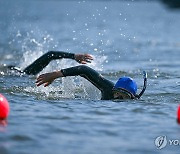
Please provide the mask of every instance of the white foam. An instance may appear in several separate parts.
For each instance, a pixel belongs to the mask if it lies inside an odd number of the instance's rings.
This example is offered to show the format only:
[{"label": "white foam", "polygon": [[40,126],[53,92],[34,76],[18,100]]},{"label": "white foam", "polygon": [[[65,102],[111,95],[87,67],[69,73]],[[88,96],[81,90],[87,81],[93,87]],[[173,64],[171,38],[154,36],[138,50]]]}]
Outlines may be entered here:
[{"label": "white foam", "polygon": [[[100,97],[100,91],[88,81],[80,77],[68,77],[60,79],[59,79],[54,82],[54,83],[47,87],[39,86],[41,87],[26,87],[24,91],[42,95],[43,97],[66,98],[73,98],[94,99],[99,99]],[[44,48],[44,42],[39,42],[33,38],[34,39],[28,38],[24,41],[22,48],[24,52],[23,57],[23,61],[19,65],[23,68],[30,64],[46,52]],[[77,62],[70,60],[65,59],[61,60],[55,60],[51,62],[50,63],[40,74],[54,71],[55,70],[59,70],[63,68],[66,68],[74,66],[79,65]],[[101,56],[93,55],[94,59],[91,64],[86,64],[90,67],[98,71],[102,71],[103,69],[103,63],[106,59],[106,56]]]}]

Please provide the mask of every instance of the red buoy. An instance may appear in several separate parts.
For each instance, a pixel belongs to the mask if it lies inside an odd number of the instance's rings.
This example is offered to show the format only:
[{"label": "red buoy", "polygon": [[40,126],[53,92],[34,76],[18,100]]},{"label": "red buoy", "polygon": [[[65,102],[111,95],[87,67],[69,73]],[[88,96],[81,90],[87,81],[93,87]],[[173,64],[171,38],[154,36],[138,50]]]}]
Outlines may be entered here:
[{"label": "red buoy", "polygon": [[0,95],[0,119],[6,119],[8,117],[9,113],[9,104],[5,97],[1,94]]},{"label": "red buoy", "polygon": [[180,125],[180,106],[179,104],[177,111],[177,121]]}]

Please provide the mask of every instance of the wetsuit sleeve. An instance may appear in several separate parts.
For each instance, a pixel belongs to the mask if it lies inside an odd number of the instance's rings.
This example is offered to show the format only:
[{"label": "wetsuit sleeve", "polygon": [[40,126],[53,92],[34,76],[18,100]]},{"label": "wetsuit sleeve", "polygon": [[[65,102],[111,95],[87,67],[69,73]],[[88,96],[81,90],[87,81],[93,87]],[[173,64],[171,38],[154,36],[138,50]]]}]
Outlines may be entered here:
[{"label": "wetsuit sleeve", "polygon": [[64,58],[75,59],[75,54],[71,53],[69,53],[58,51],[50,51],[40,57],[27,67],[23,70],[26,74],[31,75],[29,74],[35,75],[39,73],[41,71],[53,60],[60,59]]},{"label": "wetsuit sleeve", "polygon": [[91,68],[87,66],[81,65],[79,66],[73,67],[65,69],[62,69],[61,71],[64,77],[69,76],[76,76],[81,75],[79,76],[83,77],[89,81],[95,86],[102,92],[104,93],[104,92],[109,90],[111,91],[114,85],[112,82],[106,79],[100,74]]}]

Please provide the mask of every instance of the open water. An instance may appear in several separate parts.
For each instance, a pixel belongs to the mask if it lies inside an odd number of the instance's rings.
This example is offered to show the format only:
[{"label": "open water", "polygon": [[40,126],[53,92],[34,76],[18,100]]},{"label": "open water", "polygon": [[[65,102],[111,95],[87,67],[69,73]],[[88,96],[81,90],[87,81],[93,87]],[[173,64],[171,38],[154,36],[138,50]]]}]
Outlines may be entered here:
[{"label": "open water", "polygon": [[[127,154],[131,153],[136,154],[155,153],[179,154],[180,150],[180,126],[176,122],[176,113],[177,107],[180,101],[180,34],[179,30],[180,24],[180,10],[173,10],[168,8],[158,1],[84,1],[36,0],[0,0],[0,92],[8,99],[11,109],[6,126],[0,126],[0,154],[101,154]],[[148,87],[144,94],[140,100],[108,101],[104,101],[100,100],[100,92],[92,85],[85,80],[79,77],[70,77],[56,80],[53,84],[46,88],[42,87],[36,87],[35,82],[36,76],[31,76],[21,75],[15,72],[10,72],[5,65],[15,65],[23,69],[40,56],[50,50],[56,50],[77,53],[88,53],[93,55],[94,61],[88,65],[98,71],[110,80],[115,82],[121,76],[129,76],[135,79],[139,87],[138,92],[141,90],[143,84],[142,71],[146,70],[148,74]],[[77,65],[77,63],[71,60],[58,60],[52,62],[42,73]],[[167,136],[159,150],[155,143],[155,139],[160,136]],[[167,141],[167,145],[163,148],[165,141]]]}]

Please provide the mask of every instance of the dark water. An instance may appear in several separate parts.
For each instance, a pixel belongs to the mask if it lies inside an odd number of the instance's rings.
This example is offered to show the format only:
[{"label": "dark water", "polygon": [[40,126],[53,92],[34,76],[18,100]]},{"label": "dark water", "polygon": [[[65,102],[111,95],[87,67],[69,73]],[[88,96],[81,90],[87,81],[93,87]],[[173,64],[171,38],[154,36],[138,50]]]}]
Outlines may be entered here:
[{"label": "dark water", "polygon": [[[180,11],[176,10],[170,10],[160,3],[155,1],[151,2],[93,1],[45,1],[39,0],[27,1],[0,0],[0,92],[8,99],[11,109],[7,127],[0,126],[0,154],[37,154],[41,153],[46,154],[65,154],[69,153],[88,154],[96,154],[103,153],[107,154],[132,153],[179,153],[180,149],[179,145],[170,145],[169,140],[180,140],[180,127],[176,122],[176,110],[180,100],[180,72],[179,67],[180,63],[179,59],[180,55],[180,35],[179,31],[180,23]],[[142,70],[148,71],[148,86],[146,92],[140,100],[129,100],[119,102],[109,101],[101,101],[99,91],[86,81],[80,78],[72,78],[60,79],[47,88],[42,87],[38,88],[34,85],[35,80],[35,76],[21,76],[14,72],[9,72],[4,65],[12,64],[24,68],[48,50],[59,50],[78,53],[85,52],[92,54],[95,60],[89,66],[97,70],[109,79],[115,82],[119,76],[130,76],[136,80],[140,90],[143,84],[142,77]],[[53,61],[43,72],[49,72],[54,70],[76,65],[78,64],[69,60]],[[160,150],[154,144],[156,137],[166,135],[168,142],[167,146]]]}]

